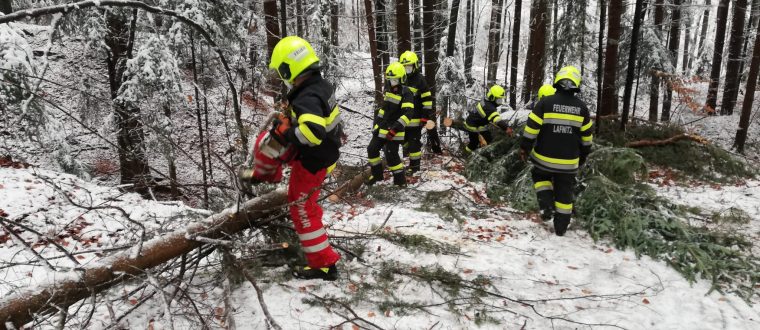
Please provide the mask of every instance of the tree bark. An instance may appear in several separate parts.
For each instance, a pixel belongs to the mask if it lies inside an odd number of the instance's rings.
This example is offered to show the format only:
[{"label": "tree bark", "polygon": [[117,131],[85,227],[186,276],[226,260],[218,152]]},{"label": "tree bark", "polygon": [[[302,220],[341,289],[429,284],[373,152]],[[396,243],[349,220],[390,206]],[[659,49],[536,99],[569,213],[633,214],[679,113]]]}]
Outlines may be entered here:
[{"label": "tree bark", "polygon": [[618,55],[621,32],[621,18],[624,11],[623,0],[611,0],[609,5],[608,20],[608,30],[607,43],[605,53],[605,60],[603,82],[601,108],[597,110],[600,116],[618,113],[618,91],[616,83]]},{"label": "tree bark", "polygon": [[204,136],[203,123],[201,113],[199,89],[198,88],[198,80],[196,60],[195,44],[193,36],[193,33],[190,33],[191,61],[193,76],[196,110],[197,124],[199,133],[200,149],[202,163],[201,170],[202,170],[203,190],[203,207],[208,208],[208,182],[206,164],[207,166],[205,149],[203,148],[204,140],[205,142]]},{"label": "tree bark", "polygon": [[547,0],[533,0],[531,10],[530,35],[525,67],[525,84],[523,87],[523,102],[527,102],[540,85],[543,78],[543,70],[546,58],[546,53],[545,55],[548,14]]},{"label": "tree bark", "polygon": [[375,35],[376,33],[377,49],[379,54],[381,58],[380,67],[385,68],[390,62],[388,43],[388,33],[386,27],[385,10],[386,12],[386,0],[375,0],[376,29]]},{"label": "tree bark", "polygon": [[287,21],[288,17],[287,12],[287,0],[280,0],[279,9],[280,18],[279,16],[281,38],[283,38],[287,36]]},{"label": "tree bark", "polygon": [[600,13],[599,32],[598,37],[597,70],[597,112],[596,131],[598,132],[602,122],[599,119],[602,104],[602,89],[604,77],[603,73],[604,69],[604,65],[603,63],[604,57],[603,48],[604,32],[606,25],[606,18],[607,0],[600,0]]},{"label": "tree bark", "polygon": [[437,40],[435,37],[435,23],[434,18],[436,7],[436,0],[423,0],[423,25],[424,49],[425,63],[424,61],[425,77],[431,91],[435,91],[435,77],[437,70],[438,63],[437,54]]},{"label": "tree bark", "polygon": [[[758,22],[758,11],[760,8],[760,0],[752,0],[749,19],[747,19],[745,31],[754,31]],[[741,57],[742,59],[739,71],[740,76],[743,81],[745,70],[745,65],[747,64],[748,52],[750,51],[748,47],[751,41],[752,43],[754,35],[750,33],[745,33]]]},{"label": "tree bark", "polygon": [[736,0],[734,3],[732,25],[729,43],[729,52],[728,56],[725,80],[726,81],[722,100],[721,115],[732,115],[734,110],[737,99],[739,86],[739,71],[743,60],[741,56],[743,34],[745,28],[744,24],[747,7],[747,0]]},{"label": "tree bark", "polygon": [[338,35],[339,27],[339,14],[340,16],[339,8],[340,10],[339,4],[337,0],[332,0],[330,3],[330,13],[331,31],[330,38],[331,42],[330,42],[333,47],[332,50],[336,49],[339,45],[339,33]]},{"label": "tree bark", "polygon": [[410,25],[409,4],[409,0],[396,0],[396,25],[398,42],[397,45],[397,50],[399,54],[404,53],[402,52],[412,50],[411,40]]},{"label": "tree bark", "polygon": [[[685,15],[683,15],[685,20],[683,25],[684,27],[684,48],[682,62],[682,71],[684,75],[688,74],[690,60],[691,56],[690,55],[691,51],[690,47],[691,31],[691,17],[690,12],[687,11]],[[687,9],[690,5],[689,0],[686,0],[684,4],[682,9]]]},{"label": "tree bark", "polygon": [[710,82],[706,102],[706,110],[708,113],[715,114],[717,109],[717,100],[723,53],[723,49],[725,40],[727,20],[730,0],[720,0],[718,7],[716,21],[716,30],[710,79]]},{"label": "tree bark", "polygon": [[375,103],[376,105],[380,105],[382,101],[382,83],[381,58],[378,53],[376,34],[373,15],[372,0],[364,0],[366,18],[368,31],[370,50],[373,71],[375,91],[374,95]]},{"label": "tree bark", "polygon": [[421,54],[423,50],[422,43],[423,45],[422,17],[422,13],[421,15],[422,9],[421,0],[413,0],[414,7],[413,5],[412,10],[413,8],[414,24],[413,28],[414,30],[414,52],[420,54]]},{"label": "tree bark", "polygon": [[467,83],[469,85],[473,82],[472,73],[472,65],[474,53],[474,37],[473,28],[474,24],[473,7],[473,0],[467,0],[466,11],[466,29],[464,59],[464,66]]},{"label": "tree bark", "polygon": [[305,20],[304,15],[303,0],[296,0],[296,17],[297,15],[296,24],[296,31],[297,35],[303,38],[305,37],[304,32]]},{"label": "tree bark", "polygon": [[502,15],[502,6],[503,0],[492,0],[491,19],[489,30],[489,38],[487,62],[487,84],[490,85],[495,84],[498,67],[500,51],[500,36],[501,24],[500,20]]},{"label": "tree bark", "polygon": [[[678,58],[680,39],[681,2],[683,0],[674,0],[671,16],[671,25],[668,48],[670,53],[674,75],[677,71],[678,65]],[[666,83],[666,91],[664,96],[661,117],[661,121],[666,122],[670,120],[670,116],[672,104],[673,87],[672,82]]]},{"label": "tree bark", "polygon": [[455,42],[456,38],[457,25],[458,19],[458,15],[460,4],[460,0],[453,0],[450,12],[449,21],[449,29],[447,39],[446,56],[450,57],[454,56],[454,52],[456,44]]},{"label": "tree bark", "polygon": [[4,13],[5,14],[9,14],[13,12],[12,5],[12,0],[0,0],[0,12]]},{"label": "tree bark", "polygon": [[[706,0],[705,4],[706,8],[704,11],[702,19],[700,35],[697,50],[698,54],[702,53],[703,46],[707,36],[707,32],[709,23],[709,19],[711,4],[711,0]],[[692,60],[690,57],[688,66],[692,68]],[[702,73],[700,69],[701,65],[699,65],[697,72],[698,75]]]},{"label": "tree bark", "polygon": [[520,40],[520,31],[522,0],[515,0],[514,19],[512,34],[511,51],[511,61],[509,91],[510,96],[509,101],[510,106],[512,109],[516,109],[517,76],[518,72],[518,60]]},{"label": "tree bark", "polygon": [[[277,0],[264,0],[263,7],[265,24],[267,48],[267,63],[271,58],[273,50],[280,38],[280,33],[279,20],[277,10]],[[276,75],[270,75],[267,90],[273,97],[276,101],[278,98],[278,92],[280,89],[281,82]]]},{"label": "tree bark", "polygon": [[[745,91],[744,100],[742,106],[742,111],[740,116],[739,125],[736,134],[734,144],[738,152],[743,154],[747,137],[750,118],[752,111],[753,102],[758,79],[758,72],[760,69],[760,39],[757,34],[754,41],[753,53],[748,76]],[[757,24],[756,33],[760,34],[760,24]]]},{"label": "tree bark", "polygon": [[625,130],[628,119],[630,102],[636,67],[637,53],[640,30],[643,18],[643,11],[646,4],[644,0],[636,0],[631,38],[631,42],[628,61],[627,72],[624,90],[623,105],[623,110],[621,122],[621,130]]}]

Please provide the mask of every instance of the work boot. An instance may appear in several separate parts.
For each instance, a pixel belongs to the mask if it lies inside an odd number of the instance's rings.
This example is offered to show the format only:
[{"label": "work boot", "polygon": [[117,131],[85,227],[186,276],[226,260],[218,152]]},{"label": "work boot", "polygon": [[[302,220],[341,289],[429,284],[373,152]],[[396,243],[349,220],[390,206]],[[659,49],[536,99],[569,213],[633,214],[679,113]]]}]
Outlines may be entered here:
[{"label": "work boot", "polygon": [[383,180],[384,179],[383,174],[383,169],[382,165],[376,165],[371,167],[371,175],[367,181],[366,182],[367,186],[371,186],[378,182]]},{"label": "work boot", "polygon": [[407,171],[409,175],[413,175],[414,173],[419,172],[421,167],[420,164],[420,159],[412,159],[411,161],[410,159],[409,167]]},{"label": "work boot", "polygon": [[542,209],[540,215],[542,220],[544,221],[548,221],[552,220],[553,216],[553,210],[551,209]]},{"label": "work boot", "polygon": [[570,219],[557,217],[555,216],[554,220],[554,224],[555,234],[558,236],[563,236],[566,232],[569,225]]},{"label": "work boot", "polygon": [[393,173],[393,181],[394,185],[401,186],[405,186],[407,182],[406,179],[403,169],[395,173]]},{"label": "work boot", "polygon": [[332,265],[332,266],[320,268],[313,268],[306,266],[301,269],[297,269],[293,271],[293,277],[300,279],[321,279],[327,281],[334,281],[338,279],[338,270],[336,265]]}]

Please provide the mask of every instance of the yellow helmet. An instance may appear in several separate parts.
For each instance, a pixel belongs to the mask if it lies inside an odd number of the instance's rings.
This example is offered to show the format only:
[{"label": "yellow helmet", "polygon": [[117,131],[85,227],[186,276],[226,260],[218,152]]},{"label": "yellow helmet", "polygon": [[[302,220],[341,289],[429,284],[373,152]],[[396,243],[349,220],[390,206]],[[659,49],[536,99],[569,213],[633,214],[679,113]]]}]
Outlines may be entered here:
[{"label": "yellow helmet", "polygon": [[554,95],[556,90],[552,85],[548,84],[543,84],[538,91],[538,100],[540,100],[544,97],[547,96]]},{"label": "yellow helmet", "polygon": [[493,85],[489,90],[486,97],[490,101],[496,101],[497,99],[501,99],[505,98],[505,89],[502,87],[498,85]]},{"label": "yellow helmet", "polygon": [[387,80],[396,79],[403,84],[405,82],[406,72],[404,66],[399,62],[394,62],[389,64],[385,72],[385,77]]},{"label": "yellow helmet", "polygon": [[303,72],[314,65],[319,63],[319,59],[310,44],[305,40],[296,36],[288,36],[279,41],[273,50],[269,68],[275,70],[283,81],[290,84]]},{"label": "yellow helmet", "polygon": [[419,69],[419,61],[418,57],[415,52],[410,51],[406,51],[400,55],[399,58],[399,62],[403,65],[413,65],[415,69]]},{"label": "yellow helmet", "polygon": [[559,71],[556,75],[554,80],[554,84],[558,83],[560,80],[567,79],[573,82],[576,88],[580,88],[581,84],[582,78],[581,74],[579,70],[573,66],[565,66],[559,70]]}]

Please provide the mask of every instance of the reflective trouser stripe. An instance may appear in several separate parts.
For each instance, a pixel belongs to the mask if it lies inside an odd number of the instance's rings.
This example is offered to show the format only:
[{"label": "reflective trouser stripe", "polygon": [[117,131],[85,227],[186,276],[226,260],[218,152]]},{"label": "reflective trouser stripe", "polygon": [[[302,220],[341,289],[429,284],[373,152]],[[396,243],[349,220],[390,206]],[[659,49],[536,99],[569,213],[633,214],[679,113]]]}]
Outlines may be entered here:
[{"label": "reflective trouser stripe", "polygon": [[420,159],[422,154],[421,150],[420,152],[413,152],[409,153],[409,157],[411,160]]},{"label": "reflective trouser stripe", "polygon": [[540,191],[549,190],[553,190],[553,185],[551,181],[539,181],[534,184],[534,188],[537,192]]},{"label": "reflective trouser stripe", "polygon": [[323,228],[318,228],[317,230],[307,233],[303,234],[299,234],[299,240],[303,241],[315,239],[320,237],[324,235],[326,235],[326,230]]},{"label": "reflective trouser stripe", "polygon": [[375,157],[377,158],[372,158],[368,159],[368,163],[371,165],[375,165],[380,163],[381,161],[381,157]]},{"label": "reflective trouser stripe", "polygon": [[566,214],[572,214],[572,210],[573,206],[572,204],[566,204],[558,202],[555,201],[555,209],[557,213]]},{"label": "reflective trouser stripe", "polygon": [[396,173],[400,171],[403,171],[403,167],[404,167],[403,163],[399,163],[399,164],[393,166],[389,166],[389,170],[393,172],[394,173]]},{"label": "reflective trouser stripe", "polygon": [[534,149],[531,154],[531,158],[535,161],[540,165],[547,168],[552,169],[569,171],[567,170],[577,170],[578,166],[579,160],[578,158],[570,160],[552,158],[540,155]]},{"label": "reflective trouser stripe", "polygon": [[318,244],[311,246],[303,246],[302,249],[307,253],[316,253],[326,249],[330,246],[328,240],[326,240]]}]

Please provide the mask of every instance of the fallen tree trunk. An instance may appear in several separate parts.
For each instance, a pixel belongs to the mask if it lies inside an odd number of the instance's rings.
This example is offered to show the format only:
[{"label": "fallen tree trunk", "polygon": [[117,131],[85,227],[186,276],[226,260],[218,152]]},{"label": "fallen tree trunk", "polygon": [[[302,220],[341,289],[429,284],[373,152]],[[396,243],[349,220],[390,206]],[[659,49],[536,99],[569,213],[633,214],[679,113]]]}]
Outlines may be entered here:
[{"label": "fallen tree trunk", "polygon": [[691,134],[684,133],[662,140],[654,140],[648,139],[636,141],[628,142],[625,146],[629,148],[636,148],[654,146],[660,146],[674,143],[680,140],[687,139],[702,144],[707,144],[706,139],[700,136]]},{"label": "fallen tree trunk", "polygon": [[[200,236],[205,238],[216,239],[250,228],[254,221],[277,215],[283,206],[287,205],[287,192],[283,189],[279,189],[248,201],[241,205],[232,207],[185,228],[143,243],[142,251],[136,256],[128,250],[100,261],[98,266],[85,268],[74,278],[62,280],[31,290],[18,293],[0,302],[0,329],[5,329],[10,325],[20,328],[33,320],[35,315],[51,313],[67,307],[78,301],[105,290],[124,279],[141,275],[144,271],[162,264],[200,247],[203,243],[191,238]],[[356,190],[361,187],[368,171],[364,171],[336,190],[333,194],[338,195]]]}]

